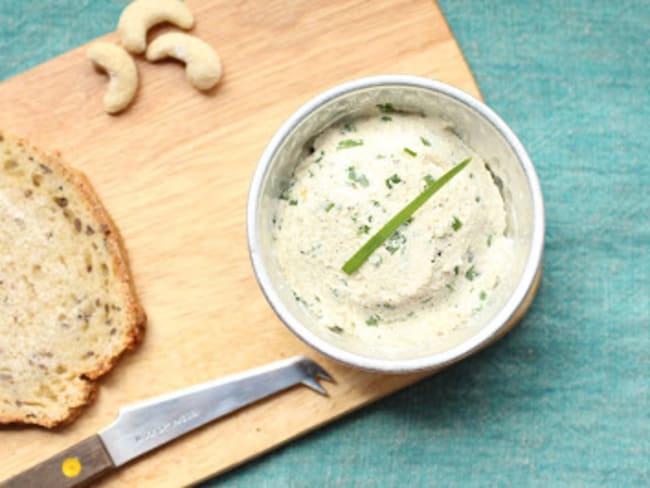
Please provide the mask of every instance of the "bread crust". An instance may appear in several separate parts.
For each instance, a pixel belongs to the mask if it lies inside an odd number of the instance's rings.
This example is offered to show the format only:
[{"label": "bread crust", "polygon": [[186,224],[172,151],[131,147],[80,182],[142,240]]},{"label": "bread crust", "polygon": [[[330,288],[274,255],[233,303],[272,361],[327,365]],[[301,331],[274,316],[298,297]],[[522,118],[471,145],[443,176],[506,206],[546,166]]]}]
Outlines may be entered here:
[{"label": "bread crust", "polygon": [[85,386],[80,403],[68,406],[68,411],[64,416],[56,418],[46,417],[25,418],[0,415],[0,424],[27,424],[38,425],[49,429],[71,423],[82,413],[83,409],[94,401],[98,392],[98,379],[112,369],[125,351],[134,349],[142,340],[146,325],[146,314],[137,296],[123,239],[116,225],[100,200],[87,176],[79,170],[71,167],[63,162],[60,152],[48,154],[30,143],[25,139],[19,138],[0,130],[0,142],[7,140],[35,154],[56,173],[60,175],[83,196],[82,200],[101,227],[109,254],[111,258],[127,309],[128,331],[119,353],[106,359],[93,370],[83,372],[80,379],[84,381]]}]

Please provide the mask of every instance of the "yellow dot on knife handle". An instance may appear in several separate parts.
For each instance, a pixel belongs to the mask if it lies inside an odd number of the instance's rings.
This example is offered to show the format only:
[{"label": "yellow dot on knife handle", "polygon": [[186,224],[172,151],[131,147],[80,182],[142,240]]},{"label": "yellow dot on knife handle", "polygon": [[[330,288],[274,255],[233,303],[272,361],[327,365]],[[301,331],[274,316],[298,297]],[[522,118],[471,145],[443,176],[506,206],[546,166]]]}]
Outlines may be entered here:
[{"label": "yellow dot on knife handle", "polygon": [[81,463],[78,458],[74,457],[70,457],[65,459],[62,463],[61,468],[62,472],[66,477],[71,478],[77,477],[81,473],[82,467]]}]

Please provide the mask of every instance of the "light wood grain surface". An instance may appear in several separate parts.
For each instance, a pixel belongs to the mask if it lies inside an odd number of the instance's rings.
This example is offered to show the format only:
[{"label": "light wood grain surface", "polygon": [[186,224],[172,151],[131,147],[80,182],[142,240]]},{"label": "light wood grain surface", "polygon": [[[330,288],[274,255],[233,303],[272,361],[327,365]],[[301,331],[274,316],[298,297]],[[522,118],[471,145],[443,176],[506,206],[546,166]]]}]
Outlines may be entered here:
[{"label": "light wood grain surface", "polygon": [[121,405],[297,354],[308,354],[320,362],[337,378],[337,385],[326,385],[332,396],[328,399],[299,388],[214,423],[132,463],[103,482],[101,486],[180,486],[224,471],[335,418],[418,380],[421,376],[384,376],[353,370],[324,359],[297,340],[274,315],[257,286],[248,258],[245,231],[245,206],[249,182],[262,149],[285,118],[312,96],[342,81],[370,74],[401,73],[427,76],[451,83],[474,95],[480,95],[464,59],[437,6],[431,0],[326,0],[212,1],[188,0],[198,22],[193,32],[217,48],[225,66],[225,77],[217,88],[206,95],[196,92],[186,81],[182,66],[174,62],[152,65],[138,59],[141,83],[136,101],[129,110],[116,118],[104,114],[101,103],[107,79],[97,74],[86,60],[83,46],[0,85],[0,127],[26,137],[47,150],[60,149],[66,161],[87,173],[124,235],[138,290],[150,320],[143,347],[122,359],[115,370],[103,380],[98,400],[73,425],[51,432],[35,428],[0,428],[0,480],[13,474],[95,433],[114,419]]}]

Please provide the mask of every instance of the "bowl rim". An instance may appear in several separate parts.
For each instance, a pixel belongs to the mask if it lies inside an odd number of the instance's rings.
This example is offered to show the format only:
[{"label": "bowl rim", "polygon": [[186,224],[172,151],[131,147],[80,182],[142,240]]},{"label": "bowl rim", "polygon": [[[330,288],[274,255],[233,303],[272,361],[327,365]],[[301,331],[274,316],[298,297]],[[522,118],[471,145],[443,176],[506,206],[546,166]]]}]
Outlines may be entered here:
[{"label": "bowl rim", "polygon": [[[418,76],[386,74],[359,78],[339,84],[317,95],[305,103],[286,120],[276,132],[264,150],[259,160],[250,185],[247,208],[247,238],[250,258],[257,281],[269,304],[286,327],[307,344],[324,355],[348,365],[368,370],[386,373],[409,373],[426,370],[439,369],[461,360],[486,346],[506,332],[509,325],[526,301],[529,294],[534,291],[534,284],[542,263],[545,227],[545,219],[542,190],[535,168],[520,140],[499,115],[482,102],[461,90],[443,82]],[[477,332],[451,348],[429,355],[406,359],[385,359],[369,357],[345,350],[327,341],[314,333],[291,313],[276,292],[262,258],[257,227],[257,211],[263,183],[275,154],[285,140],[299,124],[315,110],[332,100],[359,90],[382,86],[397,86],[422,89],[437,92],[456,100],[471,109],[493,126],[510,146],[523,170],[531,191],[533,216],[530,251],[520,280],[509,299],[494,317]]]}]

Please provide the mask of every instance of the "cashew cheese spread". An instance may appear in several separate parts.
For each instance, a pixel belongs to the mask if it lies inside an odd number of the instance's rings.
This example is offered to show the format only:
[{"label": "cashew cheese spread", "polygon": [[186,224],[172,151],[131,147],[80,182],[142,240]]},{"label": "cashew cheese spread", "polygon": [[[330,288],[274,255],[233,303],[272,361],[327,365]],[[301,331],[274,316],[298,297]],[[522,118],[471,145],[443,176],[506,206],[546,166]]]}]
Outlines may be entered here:
[{"label": "cashew cheese spread", "polygon": [[[507,222],[505,205],[497,182],[484,161],[467,147],[445,120],[398,112],[388,104],[376,113],[341,123],[328,129],[315,139],[311,154],[299,163],[280,198],[273,222],[274,254],[295,299],[325,332],[353,338],[384,351],[397,351],[425,345],[443,348],[450,336],[472,326],[477,316],[488,310],[512,259],[512,242],[506,235]],[[470,155],[473,160],[382,244],[356,272],[349,276],[340,267],[375,233],[433,181]]]}]

